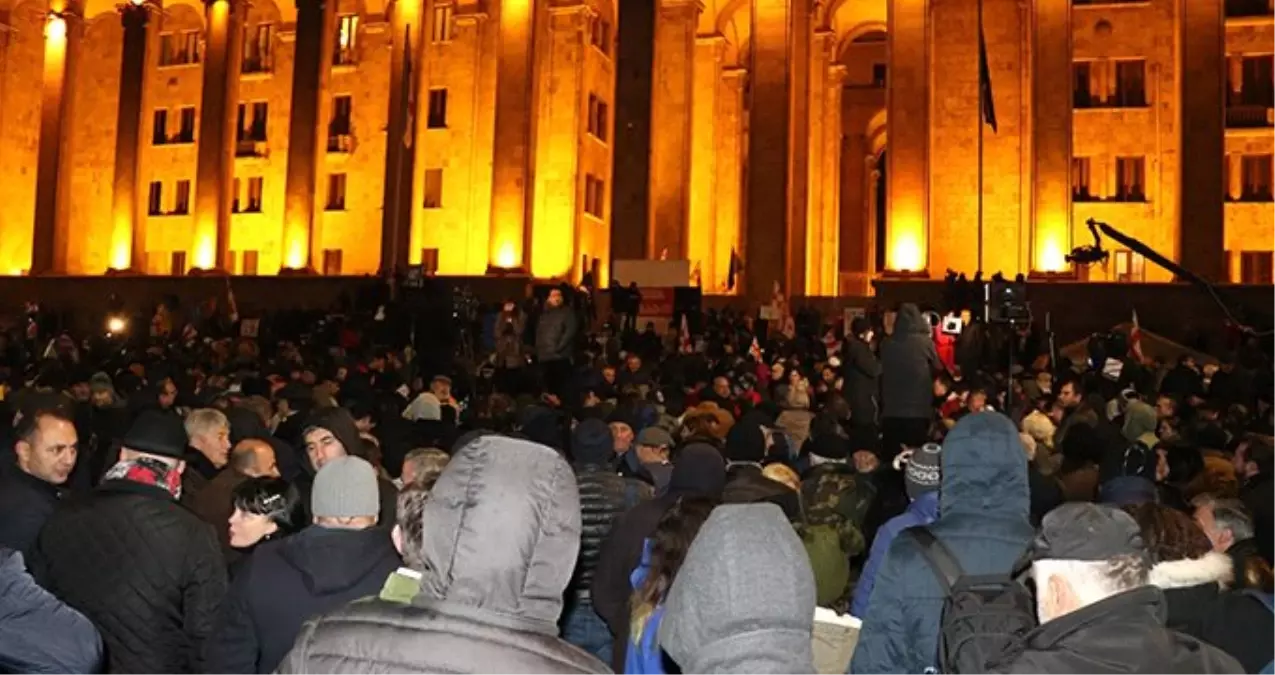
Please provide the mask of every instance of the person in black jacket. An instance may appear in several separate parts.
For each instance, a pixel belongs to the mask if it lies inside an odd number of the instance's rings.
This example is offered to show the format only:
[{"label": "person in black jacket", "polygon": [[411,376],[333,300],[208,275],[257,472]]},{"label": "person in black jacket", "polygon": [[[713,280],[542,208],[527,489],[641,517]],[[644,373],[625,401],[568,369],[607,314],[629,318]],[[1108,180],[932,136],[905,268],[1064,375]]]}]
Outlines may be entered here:
[{"label": "person in black jacket", "polygon": [[572,449],[582,517],[581,545],[573,577],[569,587],[561,622],[563,638],[606,662],[610,661],[612,654],[612,636],[603,621],[594,610],[590,596],[590,586],[603,542],[610,533],[614,521],[622,513],[653,496],[651,485],[637,479],[619,476],[609,465],[613,452],[614,441],[609,426],[599,419],[586,419],[577,426],[572,435]]},{"label": "person in black jacket", "polygon": [[204,653],[210,673],[272,673],[291,648],[305,621],[357,599],[377,595],[388,576],[400,566],[400,560],[387,529],[377,527],[377,515],[380,508],[376,472],[368,462],[358,457],[339,457],[326,462],[316,475],[310,500],[315,525],[282,541],[266,543],[253,552],[235,578]]},{"label": "person in black jacket", "polygon": [[77,435],[74,423],[65,413],[58,410],[46,409],[22,416],[15,431],[17,440],[14,445],[16,460],[13,470],[0,472],[0,545],[25,553],[29,552],[46,520],[53,514],[60,496],[59,487],[65,483],[76,464],[77,452]]},{"label": "person in black jacket", "polygon": [[[352,416],[345,408],[335,407],[318,408],[310,415],[304,426],[303,445],[306,455],[303,474],[296,482],[304,504],[311,504],[310,489],[315,475],[326,463],[340,457],[355,456],[367,459],[364,439],[360,436]],[[397,489],[391,481],[383,477],[378,479],[380,505],[379,522],[394,523],[397,494]]]},{"label": "person in black jacket", "polygon": [[109,672],[205,672],[199,655],[227,587],[225,564],[212,527],[178,504],[187,438],[179,417],[150,409],[140,414],[122,440],[120,461],[109,470],[94,493],[62,504],[42,529],[31,560],[33,573],[40,584],[89,618],[98,627],[106,647]]},{"label": "person in black jacket", "polygon": [[866,317],[859,316],[851,321],[851,335],[846,338],[845,359],[842,369],[845,390],[851,413],[850,424],[854,427],[875,429],[877,420],[879,388],[879,380],[882,370],[879,362],[870,345],[873,334],[871,324]]}]

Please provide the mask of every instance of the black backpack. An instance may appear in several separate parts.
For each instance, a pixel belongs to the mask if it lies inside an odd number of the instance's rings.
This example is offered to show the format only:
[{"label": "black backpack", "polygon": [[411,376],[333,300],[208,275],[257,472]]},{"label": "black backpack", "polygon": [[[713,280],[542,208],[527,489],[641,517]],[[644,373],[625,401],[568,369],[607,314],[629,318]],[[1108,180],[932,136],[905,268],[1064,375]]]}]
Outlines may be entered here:
[{"label": "black backpack", "polygon": [[985,673],[995,664],[1020,652],[1025,646],[1026,635],[1038,625],[1033,597],[1024,585],[1014,580],[1009,574],[987,575],[966,575],[959,563],[944,544],[925,526],[906,529],[916,541],[944,591],[945,598],[940,619],[938,665],[942,673]]}]

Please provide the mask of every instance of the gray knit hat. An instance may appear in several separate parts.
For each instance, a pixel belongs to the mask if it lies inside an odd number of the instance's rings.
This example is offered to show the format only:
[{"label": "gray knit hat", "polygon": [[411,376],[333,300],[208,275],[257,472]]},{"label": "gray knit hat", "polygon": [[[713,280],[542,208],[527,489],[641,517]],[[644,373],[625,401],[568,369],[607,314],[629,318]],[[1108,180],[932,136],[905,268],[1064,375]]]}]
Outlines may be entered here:
[{"label": "gray knit hat", "polygon": [[370,463],[359,457],[345,456],[330,460],[318,472],[313,483],[311,498],[312,513],[316,517],[344,517],[377,516],[380,510],[379,489],[376,472]]},{"label": "gray knit hat", "polygon": [[923,494],[930,491],[939,490],[941,483],[941,446],[934,443],[928,443],[911,453],[905,472],[905,484],[907,493],[910,499],[915,500]]}]

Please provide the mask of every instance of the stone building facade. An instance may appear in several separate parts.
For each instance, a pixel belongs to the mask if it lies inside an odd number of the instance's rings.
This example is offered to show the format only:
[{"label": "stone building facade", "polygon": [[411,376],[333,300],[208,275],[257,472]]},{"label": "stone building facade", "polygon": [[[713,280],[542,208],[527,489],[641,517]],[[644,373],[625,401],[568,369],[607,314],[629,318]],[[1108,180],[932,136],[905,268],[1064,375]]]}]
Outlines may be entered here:
[{"label": "stone building facade", "polygon": [[[981,270],[1130,282],[1168,280],[1169,273],[1109,240],[1110,263],[1074,270],[1063,256],[1091,240],[1086,220],[1105,221],[1211,280],[1270,283],[1275,234],[1272,200],[1274,22],[1269,0],[407,0],[138,0],[0,0],[0,273],[100,274],[117,268],[162,275],[214,268],[250,275],[308,268],[321,274],[362,274],[413,263],[452,276],[514,269],[541,278],[579,278],[589,270],[605,282],[613,258],[686,258],[705,291],[768,297],[775,281],[797,295],[865,294],[879,275],[926,276]],[[984,42],[995,129],[980,95],[980,25]]]}]

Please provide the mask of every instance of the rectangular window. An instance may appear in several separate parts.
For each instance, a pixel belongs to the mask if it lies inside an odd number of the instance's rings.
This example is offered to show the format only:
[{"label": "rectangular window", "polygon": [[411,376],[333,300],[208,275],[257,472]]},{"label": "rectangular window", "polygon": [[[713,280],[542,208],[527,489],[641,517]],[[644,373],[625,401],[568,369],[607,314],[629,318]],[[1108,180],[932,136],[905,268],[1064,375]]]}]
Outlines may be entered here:
[{"label": "rectangular window", "polygon": [[241,72],[246,73],[262,73],[271,71],[272,24],[262,23],[249,27],[245,27],[244,51]]},{"label": "rectangular window", "polygon": [[590,28],[590,44],[605,54],[610,55],[611,27],[609,22],[601,18],[595,18]]},{"label": "rectangular window", "polygon": [[1275,254],[1269,251],[1243,251],[1241,255],[1241,283],[1248,284],[1255,284],[1270,285],[1275,282]]},{"label": "rectangular window", "polygon": [[170,258],[170,274],[177,276],[185,275],[187,270],[186,255],[186,251],[172,251]]},{"label": "rectangular window", "polygon": [[196,113],[196,108],[188,106],[180,109],[180,126],[177,139],[177,143],[193,143],[195,139]]},{"label": "rectangular window", "polygon": [[249,140],[261,142],[267,141],[268,102],[263,101],[258,101],[252,103],[252,123]]},{"label": "rectangular window", "polygon": [[423,204],[423,208],[432,209],[442,208],[441,201],[443,181],[443,169],[438,168],[424,170]]},{"label": "rectangular window", "polygon": [[170,66],[194,64],[199,62],[199,50],[200,30],[189,30],[179,34],[168,32],[160,34],[159,55],[159,66]]},{"label": "rectangular window", "polygon": [[882,63],[874,63],[872,73],[873,81],[873,85],[878,88],[884,88],[886,84],[888,68],[886,64]]},{"label": "rectangular window", "polygon": [[246,250],[241,253],[239,272],[242,275],[254,276],[258,275],[259,265],[259,252],[255,250]]},{"label": "rectangular window", "polygon": [[236,140],[240,142],[247,140],[248,127],[247,106],[243,103],[239,103],[236,112]]},{"label": "rectangular window", "polygon": [[333,173],[328,175],[327,195],[325,209],[329,211],[344,211],[346,207],[346,185],[347,175],[344,173]]},{"label": "rectangular window", "polygon": [[1116,190],[1115,201],[1132,202],[1139,202],[1146,201],[1145,184],[1145,157],[1117,157],[1116,162]]},{"label": "rectangular window", "polygon": [[1075,202],[1086,202],[1094,200],[1094,196],[1091,192],[1091,159],[1087,157],[1073,157],[1071,173],[1072,185],[1072,197]]},{"label": "rectangular window", "polygon": [[185,64],[195,64],[200,63],[200,50],[201,30],[188,30],[183,32],[180,56],[180,63]]},{"label": "rectangular window", "polygon": [[332,113],[330,123],[330,135],[349,135],[351,131],[352,105],[352,97],[349,95],[336,95],[333,99]]},{"label": "rectangular window", "polygon": [[603,218],[603,206],[605,195],[605,185],[604,181],[588,173],[585,182],[584,211],[585,213],[598,218]]},{"label": "rectangular window", "polygon": [[1272,201],[1272,179],[1273,155],[1243,155],[1241,169],[1241,201],[1250,201],[1267,202]]},{"label": "rectangular window", "polygon": [[447,100],[448,92],[446,88],[434,88],[429,91],[427,126],[429,128],[445,128],[447,125]]},{"label": "rectangular window", "polygon": [[1275,56],[1266,53],[1266,55],[1250,56],[1243,56],[1241,70],[1242,76],[1241,104],[1254,106],[1271,107],[1275,98]]},{"label": "rectangular window", "polygon": [[247,186],[246,205],[245,212],[254,213],[260,213],[262,209],[263,181],[263,177],[248,177]]},{"label": "rectangular window", "polygon": [[323,252],[323,275],[336,276],[342,274],[342,250],[338,249],[325,249]]},{"label": "rectangular window", "polygon": [[1092,61],[1075,61],[1073,65],[1073,107],[1079,109],[1093,107],[1090,84],[1091,79]]},{"label": "rectangular window", "polygon": [[1140,282],[1145,281],[1145,261],[1141,255],[1127,250],[1115,250],[1114,255],[1114,264],[1115,282]]},{"label": "rectangular window", "polygon": [[152,181],[149,186],[148,197],[148,214],[153,216],[162,214],[162,183],[159,181]]},{"label": "rectangular window", "polygon": [[159,108],[154,111],[153,116],[153,136],[152,141],[153,145],[163,145],[168,143],[167,128],[167,109]]},{"label": "rectangular window", "polygon": [[356,60],[356,49],[358,21],[358,15],[351,14],[339,16],[333,64],[338,66],[355,64]]},{"label": "rectangular window", "polygon": [[600,98],[591,93],[588,100],[588,116],[587,127],[589,134],[600,140],[605,142],[607,139],[607,128],[609,112],[607,103]]},{"label": "rectangular window", "polygon": [[431,31],[431,41],[434,43],[443,43],[452,40],[452,30],[453,8],[452,4],[436,4],[433,9]]},{"label": "rectangular window", "polygon": [[239,178],[235,177],[232,182],[232,202],[231,209],[232,213],[238,213],[241,211],[240,200],[241,182]]},{"label": "rectangular window", "polygon": [[1076,61],[1073,65],[1073,108],[1142,107],[1147,106],[1146,91],[1146,62],[1142,59],[1100,60]]},{"label": "rectangular window", "polygon": [[189,208],[191,184],[189,180],[177,180],[176,185],[175,197],[172,213],[178,215],[185,215],[189,213]]},{"label": "rectangular window", "polygon": [[1110,104],[1115,107],[1143,107],[1147,106],[1145,80],[1146,60],[1122,60],[1115,63],[1115,87],[1114,98]]},{"label": "rectangular window", "polygon": [[159,53],[158,66],[164,66],[175,65],[175,61],[177,50],[177,39],[172,32],[165,32],[160,34],[159,39]]}]

